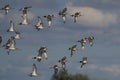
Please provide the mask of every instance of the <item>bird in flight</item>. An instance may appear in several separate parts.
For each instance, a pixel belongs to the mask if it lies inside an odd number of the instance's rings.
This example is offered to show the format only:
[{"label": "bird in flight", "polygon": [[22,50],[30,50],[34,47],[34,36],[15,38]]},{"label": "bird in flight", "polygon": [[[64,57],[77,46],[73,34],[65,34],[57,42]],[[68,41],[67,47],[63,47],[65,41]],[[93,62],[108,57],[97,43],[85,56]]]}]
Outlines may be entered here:
[{"label": "bird in flight", "polygon": [[71,57],[72,57],[75,51],[78,50],[77,47],[77,45],[74,45],[68,49],[71,51]]},{"label": "bird in flight", "polygon": [[0,9],[0,10],[4,10],[6,15],[7,13],[8,15],[8,11],[9,12],[11,8],[9,4],[6,5]]},{"label": "bird in flight", "polygon": [[61,11],[59,11],[59,15],[62,16],[63,23],[66,23],[66,20],[67,8],[65,8]]},{"label": "bird in flight", "polygon": [[82,12],[77,12],[73,14],[70,16],[74,17],[74,23],[76,23],[76,22],[78,18],[78,17],[82,16],[81,13]]},{"label": "bird in flight", "polygon": [[86,63],[87,65],[87,57],[83,57],[82,61],[78,61],[81,63],[81,69]]},{"label": "bird in flight", "polygon": [[48,15],[43,17],[46,18],[48,22],[48,27],[50,27],[52,23],[52,19],[56,17],[52,14],[53,15]]},{"label": "bird in flight", "polygon": [[43,21],[42,20],[40,16],[38,16],[38,21],[37,25],[33,25],[35,26],[35,29],[39,30],[37,31],[44,29]]}]

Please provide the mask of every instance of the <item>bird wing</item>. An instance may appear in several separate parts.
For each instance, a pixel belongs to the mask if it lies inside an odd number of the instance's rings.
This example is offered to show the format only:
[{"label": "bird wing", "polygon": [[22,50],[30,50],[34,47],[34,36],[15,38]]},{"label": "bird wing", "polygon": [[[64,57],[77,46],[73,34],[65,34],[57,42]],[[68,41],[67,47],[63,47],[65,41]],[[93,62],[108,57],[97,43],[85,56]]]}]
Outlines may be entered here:
[{"label": "bird wing", "polygon": [[29,7],[24,7],[25,9],[32,8],[32,6],[27,6]]},{"label": "bird wing", "polygon": [[0,35],[0,44],[2,41],[2,37]]},{"label": "bird wing", "polygon": [[64,8],[62,12],[63,13],[65,13],[67,10],[67,8]]},{"label": "bird wing", "polygon": [[41,23],[43,23],[43,22],[40,16],[38,16],[38,21],[39,25]]},{"label": "bird wing", "polygon": [[38,52],[38,56],[42,56],[42,51],[40,49]]},{"label": "bird wing", "polygon": [[76,48],[77,46],[78,45],[73,45],[72,49],[73,48]]},{"label": "bird wing", "polygon": [[4,8],[9,7],[11,6],[8,4],[4,6]]},{"label": "bird wing", "polygon": [[35,62],[33,65],[33,71],[37,72],[37,68]]},{"label": "bird wing", "polygon": [[62,61],[66,60],[66,56],[65,56],[61,59]]},{"label": "bird wing", "polygon": [[87,57],[84,57],[83,60],[87,60]]},{"label": "bird wing", "polygon": [[71,50],[71,58],[73,54],[73,50]]}]

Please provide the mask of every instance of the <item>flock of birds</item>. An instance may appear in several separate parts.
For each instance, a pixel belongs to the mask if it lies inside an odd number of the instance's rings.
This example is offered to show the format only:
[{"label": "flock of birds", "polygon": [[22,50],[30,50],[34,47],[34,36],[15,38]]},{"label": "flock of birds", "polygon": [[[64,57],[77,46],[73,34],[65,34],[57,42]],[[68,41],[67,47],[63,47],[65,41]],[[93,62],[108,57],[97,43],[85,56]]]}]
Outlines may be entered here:
[{"label": "flock of birds", "polygon": [[[15,32],[15,36],[11,36],[10,39],[8,39],[6,43],[2,45],[2,38],[3,38],[0,34],[0,46],[1,48],[5,48],[8,54],[12,51],[14,51],[18,49],[17,47],[16,49],[16,40],[17,40],[21,39],[20,32],[16,30],[15,30],[13,21],[11,19],[10,24],[10,26],[8,30],[6,31],[9,32]],[[32,59],[36,60],[36,61],[40,62],[45,59],[47,60],[48,59],[48,55],[47,54],[48,48],[46,47],[40,47],[40,49],[38,51],[38,55],[33,57]],[[18,24],[21,25],[27,25],[29,24],[28,19],[28,11],[33,7],[24,7],[18,10],[22,11],[22,16],[21,16],[23,20]],[[56,64],[51,67],[50,68],[50,69],[54,69],[54,74],[57,74],[60,67],[61,68],[64,70],[66,69],[66,67],[67,57],[65,56],[59,60],[57,61],[62,65],[60,66],[57,64]],[[81,44],[81,48],[83,51],[85,47],[88,42],[91,47],[93,46],[94,37],[92,36],[88,36],[90,37],[86,37],[79,40],[77,42]],[[39,30],[37,31],[44,29],[44,27],[45,29],[44,24],[41,17],[39,15],[38,18],[38,22],[35,26],[34,24],[35,29]],[[62,17],[63,23],[66,23],[66,15],[68,15],[67,10],[67,8],[62,9],[64,10],[59,11],[58,15]],[[38,76],[37,67],[35,63],[33,63],[33,69],[31,73],[30,72],[29,76],[34,77]],[[48,26],[49,28],[52,24],[52,19],[56,17],[52,14],[53,15],[47,15],[43,17],[46,18],[48,22]],[[76,53],[74,52],[78,50],[77,45],[73,45],[72,47],[68,48],[70,52],[70,56],[72,57],[72,56]],[[73,14],[69,16],[72,16],[74,19],[74,23],[76,23],[78,17],[82,16],[80,12],[76,12]],[[0,10],[4,10],[6,15],[7,15],[12,8],[11,9],[10,5],[5,5],[4,7],[0,9]],[[80,61],[78,62],[81,63],[81,69],[86,63],[87,65],[87,57],[82,57],[84,58]]]}]

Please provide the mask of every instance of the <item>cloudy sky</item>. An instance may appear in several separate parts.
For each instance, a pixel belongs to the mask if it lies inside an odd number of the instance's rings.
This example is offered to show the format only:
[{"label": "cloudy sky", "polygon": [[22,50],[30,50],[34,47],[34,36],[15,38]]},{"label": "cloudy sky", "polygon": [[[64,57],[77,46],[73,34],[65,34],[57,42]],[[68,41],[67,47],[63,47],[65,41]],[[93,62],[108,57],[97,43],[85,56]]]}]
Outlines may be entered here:
[{"label": "cloudy sky", "polygon": [[[0,0],[0,8],[1,8],[7,4],[9,4],[12,8],[12,9],[6,16],[3,10],[0,11],[0,34],[3,38],[3,40],[2,44],[4,44],[10,37],[11,36],[16,35],[13,33],[9,33],[5,31],[9,28],[9,21],[12,20],[15,24],[15,29],[16,29],[21,33],[22,39],[17,41],[16,42],[16,47],[20,49],[19,50],[11,52],[8,56],[4,48],[0,48],[0,80],[40,80],[38,79],[45,80],[50,80],[50,78],[54,70],[50,70],[49,67],[57,63],[57,61],[62,57],[66,55],[69,61],[67,64],[67,70],[71,73],[75,74],[78,73],[85,74],[96,80],[116,80],[120,79],[120,45],[120,26],[119,28],[120,22],[120,1],[118,0]],[[70,51],[68,51],[68,48],[75,44],[77,44],[79,49],[80,48],[80,44],[76,42],[78,40],[91,35],[95,37],[94,44],[91,48],[88,44],[85,48],[85,50],[78,50],[74,56],[70,58]],[[40,31],[38,31],[34,29],[34,25],[37,24],[37,16],[41,16],[43,20],[45,27],[48,27],[46,19],[42,17],[49,14],[54,14],[55,16],[51,27]],[[47,61],[40,62],[40,63],[35,61],[31,59],[32,57],[37,55],[37,51],[41,46],[45,46],[48,47],[48,55],[49,57]],[[61,17],[59,15],[58,17],[58,12],[64,8],[67,7],[69,15],[70,14],[72,14],[78,11],[80,11],[83,16],[79,17],[76,23],[73,22],[73,18],[68,15],[67,16],[67,20],[65,24],[62,21]],[[28,13],[28,16],[30,24],[26,26],[21,26],[17,24],[20,23],[22,19],[21,18],[22,12],[19,11],[20,7],[21,8],[27,6],[32,6],[32,7]],[[32,63],[36,63],[40,76],[35,78],[35,79],[28,76],[29,72],[30,74],[32,70]],[[89,57],[88,58],[88,64],[81,69],[80,64],[76,62],[80,60],[81,60],[83,56]]]}]

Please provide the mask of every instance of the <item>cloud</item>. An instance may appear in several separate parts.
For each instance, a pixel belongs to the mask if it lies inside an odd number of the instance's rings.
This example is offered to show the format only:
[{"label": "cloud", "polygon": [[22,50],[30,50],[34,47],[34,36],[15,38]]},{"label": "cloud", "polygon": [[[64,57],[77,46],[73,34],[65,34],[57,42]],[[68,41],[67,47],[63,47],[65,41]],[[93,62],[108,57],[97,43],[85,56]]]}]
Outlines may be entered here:
[{"label": "cloud", "polygon": [[0,67],[0,71],[3,73],[5,73],[13,67],[13,65],[11,64],[7,64],[5,65],[4,65]]},{"label": "cloud", "polygon": [[0,14],[0,18],[3,18],[5,16],[2,14]]},{"label": "cloud", "polygon": [[79,17],[78,22],[77,20],[78,23],[83,25],[86,26],[99,27],[99,28],[102,27],[107,27],[112,25],[116,25],[118,23],[117,19],[118,15],[115,13],[111,13],[107,11],[103,11],[98,9],[96,9],[92,7],[86,7],[88,6],[82,7],[75,7],[70,4],[69,3],[67,7],[68,9],[68,13],[72,14],[76,12],[81,11],[81,14],[84,16]]},{"label": "cloud", "polygon": [[18,69],[22,72],[28,74],[32,71],[32,66],[30,67],[19,67]]},{"label": "cloud", "polygon": [[101,3],[111,6],[111,5],[114,6],[115,6],[119,7],[120,5],[119,6],[120,1],[118,0],[113,0],[115,1],[111,0],[101,0]]},{"label": "cloud", "polygon": [[3,21],[4,18],[6,16],[0,13],[0,23],[3,23],[2,19]]},{"label": "cloud", "polygon": [[119,76],[120,74],[120,65],[114,64],[113,65],[103,66],[93,65],[89,65],[89,67],[88,65],[89,69],[94,70],[98,70],[104,72],[109,73],[115,76]]},{"label": "cloud", "polygon": [[116,8],[120,7],[119,2],[120,4],[120,1],[118,0],[113,0],[115,1],[111,0],[98,0],[100,1],[96,0],[74,0],[73,3],[73,5],[78,6],[89,6],[101,9],[105,9],[103,10],[107,9],[111,10],[112,9],[118,9]]},{"label": "cloud", "polygon": [[108,66],[100,69],[103,71],[107,71],[105,72],[111,73],[117,76],[120,75],[120,66],[116,65],[110,65],[112,66]]},{"label": "cloud", "polygon": [[[49,8],[54,9],[57,7],[58,7],[59,3],[55,0],[49,1],[51,0],[33,0],[35,1],[31,0],[26,0],[21,2],[23,3],[21,4],[28,5],[41,8],[46,8],[51,9]],[[51,2],[52,4],[53,5],[50,4]],[[20,1],[19,0],[19,2],[20,2]],[[17,3],[18,3],[18,2],[17,1]]]},{"label": "cloud", "polygon": [[32,20],[34,18],[35,14],[31,12],[29,12],[28,15],[28,19]]}]

